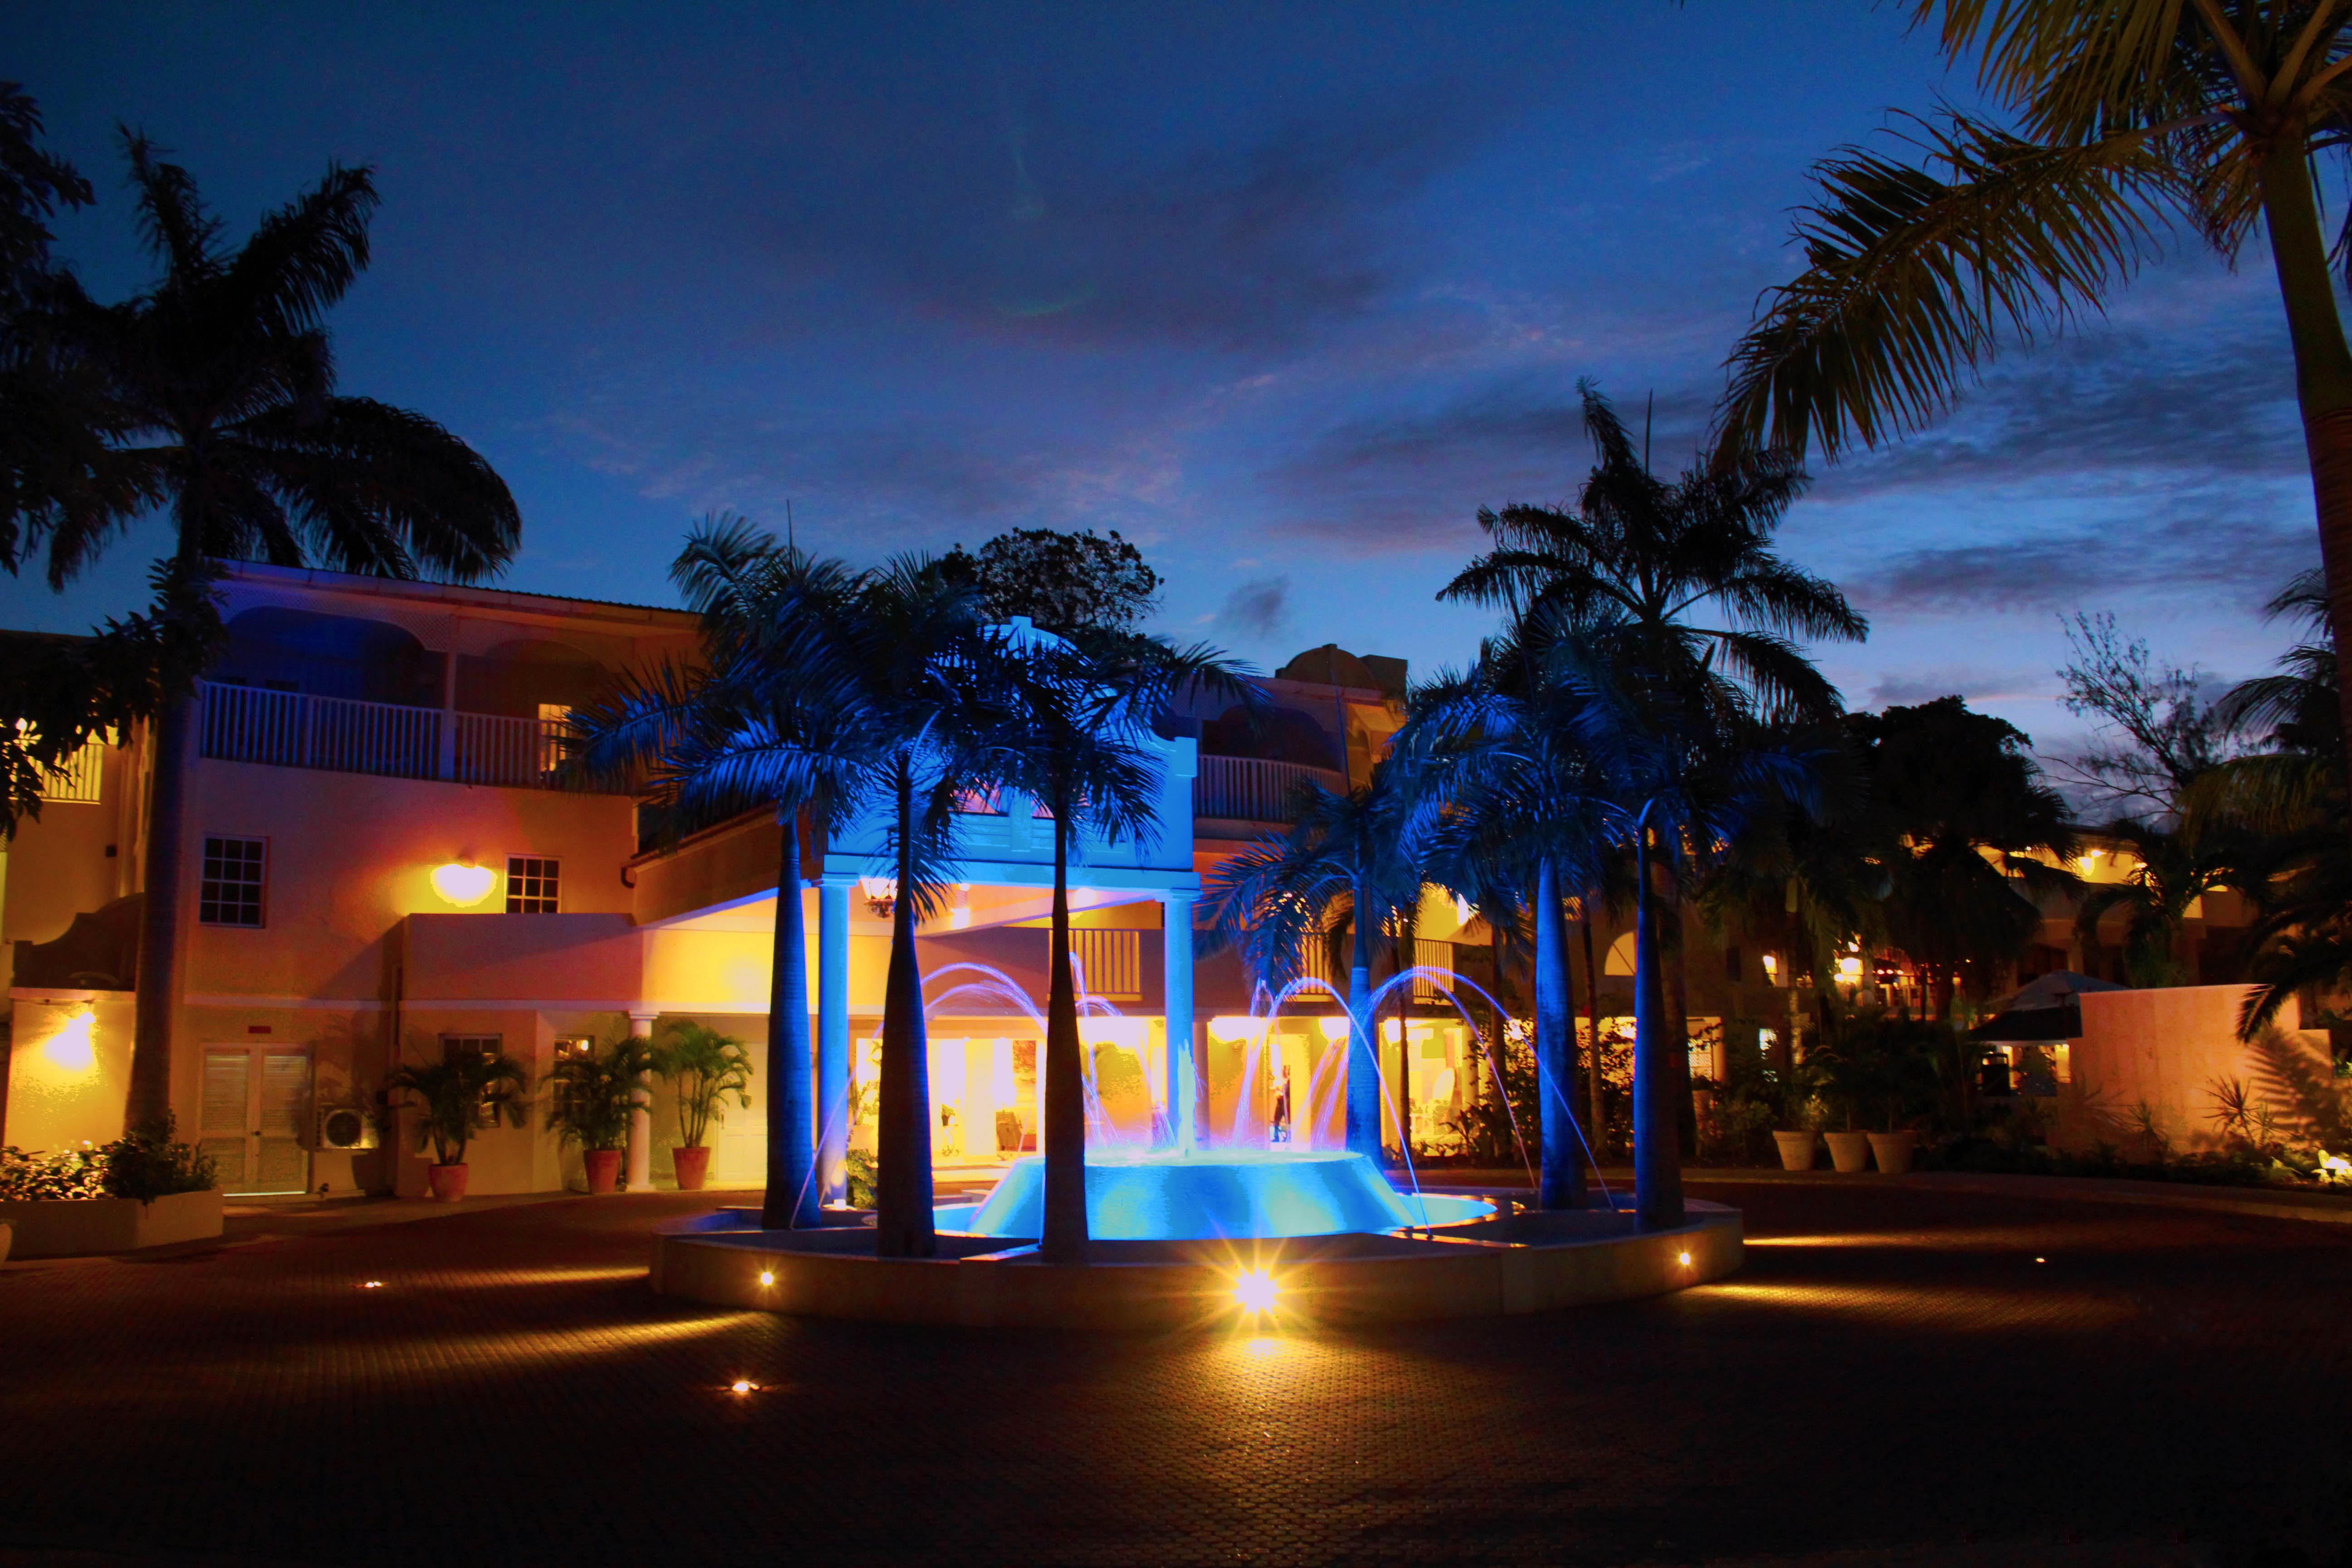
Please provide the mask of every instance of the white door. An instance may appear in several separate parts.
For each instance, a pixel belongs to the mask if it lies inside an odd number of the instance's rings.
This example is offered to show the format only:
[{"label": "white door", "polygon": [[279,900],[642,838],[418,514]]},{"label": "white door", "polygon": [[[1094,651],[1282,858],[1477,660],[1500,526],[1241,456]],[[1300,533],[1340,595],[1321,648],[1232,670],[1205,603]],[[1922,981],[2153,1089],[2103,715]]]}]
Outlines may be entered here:
[{"label": "white door", "polygon": [[247,1195],[292,1194],[308,1190],[309,1155],[301,1137],[301,1118],[308,1100],[310,1066],[308,1050],[297,1047],[235,1045],[205,1047],[199,1146],[217,1163],[218,1177],[226,1194]]}]

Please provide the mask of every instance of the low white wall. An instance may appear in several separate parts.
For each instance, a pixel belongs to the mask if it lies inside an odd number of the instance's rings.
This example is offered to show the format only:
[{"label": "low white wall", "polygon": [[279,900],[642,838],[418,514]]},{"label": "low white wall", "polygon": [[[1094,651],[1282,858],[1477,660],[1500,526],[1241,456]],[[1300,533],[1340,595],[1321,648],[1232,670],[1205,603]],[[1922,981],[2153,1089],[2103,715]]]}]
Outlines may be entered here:
[{"label": "low white wall", "polygon": [[20,1258],[110,1254],[218,1237],[223,1231],[223,1194],[216,1189],[165,1195],[144,1205],[133,1199],[41,1200],[0,1203],[0,1225],[14,1229],[12,1256]]}]

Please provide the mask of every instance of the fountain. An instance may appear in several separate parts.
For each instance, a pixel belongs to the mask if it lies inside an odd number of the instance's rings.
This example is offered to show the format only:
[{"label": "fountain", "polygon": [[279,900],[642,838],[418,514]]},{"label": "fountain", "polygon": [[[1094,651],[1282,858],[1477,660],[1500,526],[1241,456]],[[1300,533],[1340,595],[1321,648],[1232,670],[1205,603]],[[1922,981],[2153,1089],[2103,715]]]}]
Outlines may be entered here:
[{"label": "fountain", "polygon": [[[760,1232],[755,1215],[733,1210],[658,1227],[652,1279],[656,1290],[711,1302],[825,1316],[978,1326],[1178,1327],[1245,1317],[1335,1322],[1495,1315],[1663,1293],[1727,1274],[1738,1266],[1742,1242],[1737,1211],[1694,1201],[1687,1226],[1644,1233],[1604,1185],[1593,1208],[1528,1212],[1523,1193],[1426,1191],[1409,1162],[1402,1192],[1366,1155],[1339,1149],[1252,1142],[1238,1107],[1230,1128],[1191,1151],[1174,1147],[1167,1118],[1154,1116],[1148,1138],[1119,1128],[1101,1105],[1089,1053],[1084,1098],[1089,1129],[1086,1176],[1091,1256],[1084,1266],[1045,1266],[1036,1255],[1045,1198],[1043,1160],[1016,1158],[984,1198],[937,1205],[938,1257],[926,1259],[880,1259],[861,1215],[814,1231]],[[1253,1006],[1243,1073],[1253,1083],[1284,1005],[1321,981],[1301,981]],[[958,963],[984,978],[959,981],[932,1002],[977,991],[1011,1003],[1044,1029],[1036,1006],[1003,971]],[[1374,1009],[1393,986],[1433,979],[1495,1061],[1454,990],[1469,984],[1448,970],[1413,969],[1391,978],[1374,995]],[[1346,1053],[1328,1047],[1305,1086],[1306,1126],[1340,1085],[1332,1067]],[[1082,1015],[1117,1016],[1115,1005],[1083,993]],[[1383,1075],[1381,1093],[1393,1118],[1401,1114]]]}]

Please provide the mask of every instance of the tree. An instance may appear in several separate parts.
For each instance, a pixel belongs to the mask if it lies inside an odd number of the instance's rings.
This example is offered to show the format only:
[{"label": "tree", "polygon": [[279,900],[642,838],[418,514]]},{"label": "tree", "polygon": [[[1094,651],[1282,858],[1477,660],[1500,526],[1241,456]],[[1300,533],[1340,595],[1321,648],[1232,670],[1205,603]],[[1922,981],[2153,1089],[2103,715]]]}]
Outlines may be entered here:
[{"label": "tree", "polygon": [[2147,987],[2195,984],[2193,963],[2180,953],[2190,906],[2210,892],[2242,886],[2249,848],[2222,828],[2167,831],[2127,818],[2109,824],[2102,833],[2130,847],[2134,862],[2123,881],[2089,886],[2077,914],[2077,934],[2088,949],[2098,946],[2098,928],[2105,916],[2119,909],[2126,916],[2124,963],[2131,984]]},{"label": "tree", "polygon": [[850,666],[861,679],[860,700],[877,746],[866,784],[889,815],[888,849],[893,864],[892,938],[885,994],[877,1121],[876,1212],[878,1252],[887,1258],[935,1255],[926,1022],[915,934],[916,921],[935,912],[951,872],[957,798],[963,791],[990,783],[992,744],[1005,715],[998,647],[986,634],[977,593],[951,580],[936,559],[905,554],[859,577],[845,616]]},{"label": "tree", "polygon": [[1104,539],[1089,529],[1080,533],[1026,528],[991,538],[975,555],[958,545],[940,563],[948,580],[974,589],[989,619],[1001,622],[1024,615],[1039,628],[1065,636],[1083,630],[1130,633],[1157,603],[1160,579],[1136,547],[1114,530]]},{"label": "tree", "polygon": [[2231,710],[2203,700],[2200,672],[2152,662],[2146,641],[2121,637],[2112,614],[2095,616],[2078,613],[2066,631],[2074,659],[2058,672],[2068,691],[2063,701],[2071,714],[2100,720],[2116,736],[2071,763],[2076,780],[2105,805],[2133,816],[2177,820],[2199,779],[2233,755]]},{"label": "tree", "polygon": [[1874,798],[1887,844],[1886,933],[1927,974],[1937,1016],[1947,1017],[1962,975],[1973,975],[1979,987],[2022,950],[2043,918],[2034,895],[2053,897],[2078,889],[2077,879],[2036,856],[2064,862],[2075,850],[2064,802],[2042,781],[2027,752],[2029,738],[2001,719],[1969,711],[1962,698],[1950,696],[1913,707],[1891,706],[1882,713],[1851,715],[1851,731],[1866,746]]},{"label": "tree", "polygon": [[763,1228],[807,1228],[819,1225],[822,1194],[814,1156],[819,1117],[844,1114],[844,1107],[812,1108],[802,835],[805,825],[821,845],[848,804],[868,797],[877,731],[849,619],[858,584],[838,563],[814,561],[730,513],[707,518],[691,534],[670,574],[701,617],[702,658],[695,666],[667,666],[621,680],[608,695],[573,713],[576,752],[583,770],[612,778],[649,768],[645,793],[668,838],[761,806],[772,809],[782,830],[765,1074],[770,1100]]},{"label": "tree", "polygon": [[1545,1208],[1583,1207],[1585,1142],[1576,1124],[1574,1003],[1567,943],[1565,900],[1572,891],[1585,898],[1609,876],[1593,848],[1612,832],[1594,763],[1580,731],[1584,699],[1572,685],[1541,679],[1544,633],[1556,618],[1539,612],[1482,646],[1480,661],[1465,676],[1442,678],[1417,693],[1396,750],[1414,760],[1425,833],[1438,879],[1460,890],[1507,883],[1533,917],[1535,1056],[1543,1144],[1538,1201]]},{"label": "tree", "polygon": [[[57,317],[103,375],[117,429],[105,458],[123,494],[167,503],[176,538],[173,582],[199,582],[210,560],[262,557],[280,566],[319,562],[339,570],[400,578],[430,570],[464,582],[498,572],[514,553],[520,521],[506,485],[472,448],[422,415],[338,393],[323,317],[368,263],[368,223],[377,201],[370,170],[332,165],[318,185],[264,218],[242,246],[231,250],[188,174],[142,136],[125,136],[144,244],[163,275],[146,293],[105,308],[67,290]],[[195,719],[184,698],[162,706],[151,808],[128,1121],[139,1125],[168,1107],[185,840],[183,803]],[[131,517],[127,506],[53,510],[44,524],[48,578],[60,585],[88,565]]]},{"label": "tree", "polygon": [[2010,123],[1949,110],[1913,121],[1894,154],[1849,145],[1815,165],[1820,197],[1797,220],[1806,269],[1765,295],[1754,324],[1734,350],[1719,424],[1726,458],[1765,445],[1797,458],[1892,440],[1942,414],[2007,340],[2027,341],[2102,304],[2132,278],[2166,230],[2183,226],[2232,262],[2261,223],[2284,309],[2312,478],[2342,701],[2352,698],[2344,661],[2352,658],[2352,359],[2336,300],[2315,182],[2324,154],[2342,155],[2352,121],[2352,11],[2302,0],[1911,0],[1915,21],[1940,18],[1939,43],[1948,58],[1975,60],[1977,82]]},{"label": "tree", "polygon": [[998,626],[990,631],[1002,654],[1003,711],[979,760],[989,780],[1029,793],[1052,815],[1054,850],[1044,1120],[1045,1195],[1041,1252],[1048,1262],[1083,1262],[1087,1245],[1085,1068],[1070,953],[1069,866],[1077,837],[1089,831],[1108,843],[1154,831],[1162,772],[1149,741],[1150,722],[1185,689],[1202,685],[1235,696],[1246,696],[1236,668],[1206,647],[1179,649],[1159,639],[1101,627],[1076,627],[1069,637]]},{"label": "tree", "polygon": [[1261,839],[1213,868],[1204,879],[1204,910],[1218,942],[1234,943],[1256,981],[1278,992],[1300,977],[1305,944],[1347,933],[1349,968],[1344,1122],[1346,1148],[1378,1161],[1381,1154],[1380,1070],[1371,1004],[1372,941],[1401,911],[1417,903],[1422,880],[1405,839],[1407,802],[1395,759],[1378,762],[1368,783],[1342,794],[1308,780],[1298,785],[1295,823],[1285,834]]}]

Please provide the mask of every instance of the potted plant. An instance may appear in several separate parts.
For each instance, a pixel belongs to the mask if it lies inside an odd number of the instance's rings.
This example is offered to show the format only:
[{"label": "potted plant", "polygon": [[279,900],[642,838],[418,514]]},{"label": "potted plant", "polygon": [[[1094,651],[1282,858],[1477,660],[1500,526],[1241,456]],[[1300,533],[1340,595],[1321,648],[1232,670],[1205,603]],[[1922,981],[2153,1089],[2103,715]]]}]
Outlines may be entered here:
[{"label": "potted plant", "polygon": [[677,1185],[681,1191],[699,1191],[705,1186],[710,1154],[706,1140],[713,1121],[723,1121],[723,1102],[731,1094],[741,1109],[752,1104],[748,1090],[753,1063],[744,1042],[698,1023],[686,1022],[674,1026],[667,1041],[652,1052],[654,1070],[676,1087],[679,1142],[671,1152]]},{"label": "potted plant", "polygon": [[627,1037],[604,1047],[562,1058],[551,1071],[554,1095],[549,1120],[564,1142],[581,1144],[590,1194],[615,1193],[632,1113],[641,1103],[642,1078],[653,1066],[651,1043],[643,1037]]},{"label": "potted plant", "polygon": [[419,1152],[430,1147],[435,1161],[428,1169],[429,1190],[436,1202],[457,1202],[466,1195],[469,1176],[464,1155],[474,1134],[505,1121],[517,1128],[527,1124],[524,1100],[528,1086],[527,1069],[509,1055],[467,1053],[436,1063],[399,1066],[384,1079],[387,1096],[408,1096],[423,1111],[415,1132]]},{"label": "potted plant", "polygon": [[1821,1104],[1814,1092],[1819,1073],[1808,1065],[1792,1067],[1783,1079],[1780,1096],[1780,1127],[1772,1134],[1784,1171],[1810,1171],[1815,1163],[1820,1143]]}]

